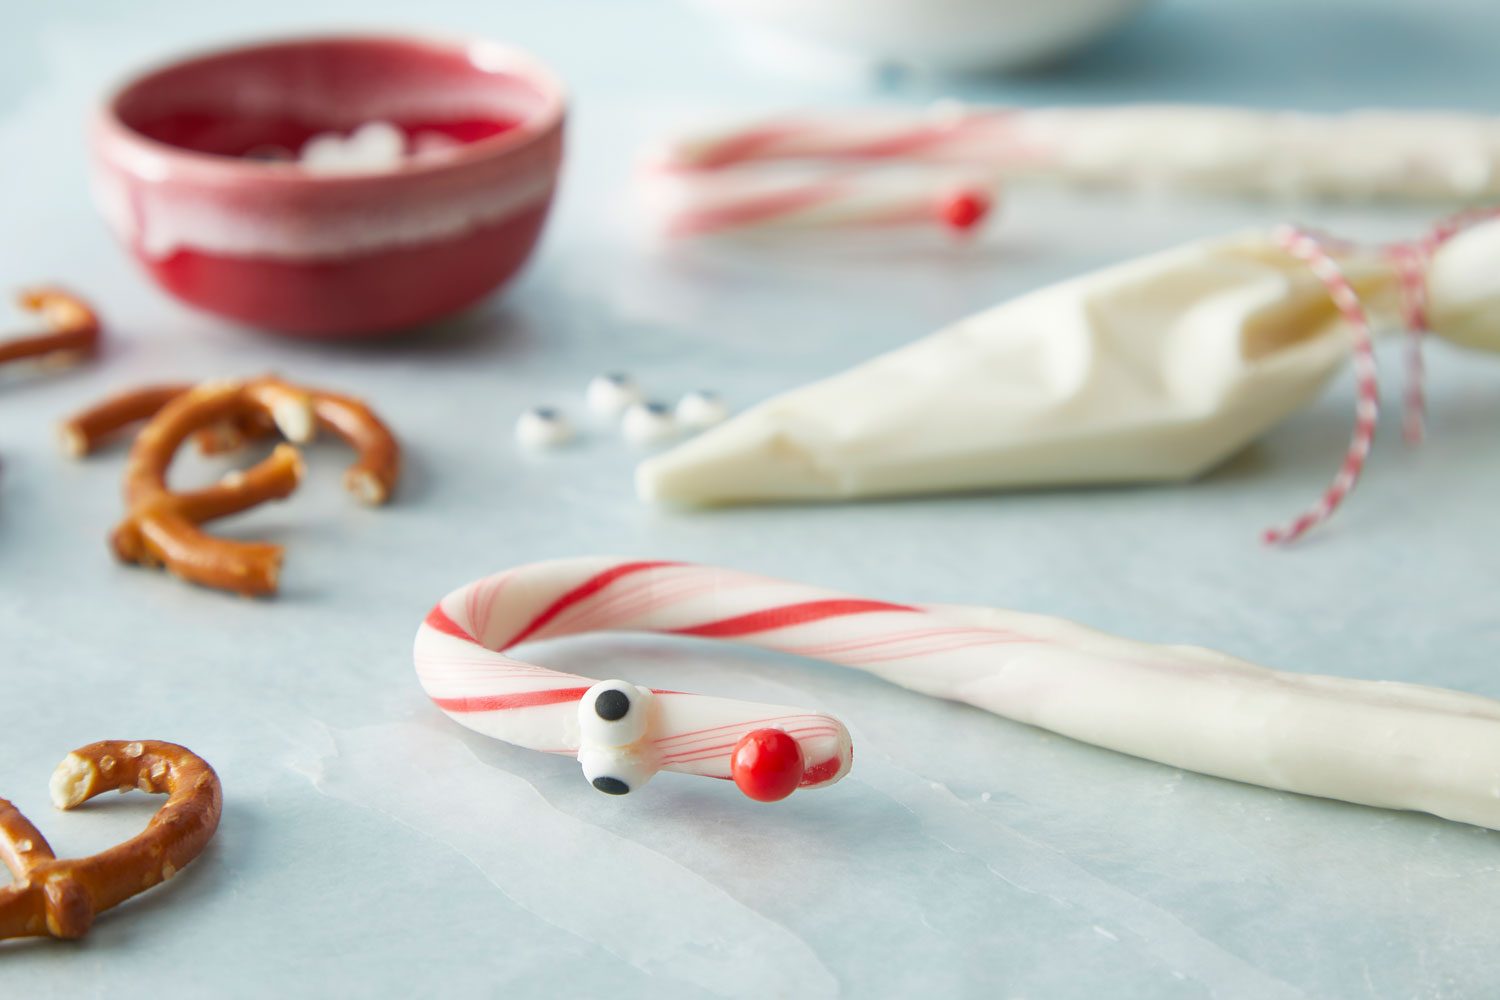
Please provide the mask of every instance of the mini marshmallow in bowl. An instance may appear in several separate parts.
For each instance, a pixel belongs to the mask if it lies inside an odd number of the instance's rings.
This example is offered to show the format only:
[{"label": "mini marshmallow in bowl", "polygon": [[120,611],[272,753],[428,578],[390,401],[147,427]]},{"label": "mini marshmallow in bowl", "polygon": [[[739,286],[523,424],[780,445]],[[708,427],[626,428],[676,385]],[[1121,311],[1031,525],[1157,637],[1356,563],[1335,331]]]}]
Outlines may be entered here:
[{"label": "mini marshmallow in bowl", "polygon": [[526,410],[518,419],[515,430],[516,439],[521,446],[530,450],[540,450],[560,447],[573,439],[573,429],[566,417],[557,410],[549,407],[536,407]]},{"label": "mini marshmallow in bowl", "polygon": [[625,412],[622,422],[622,434],[628,442],[637,446],[648,446],[666,442],[678,436],[679,427],[671,409],[663,404],[654,402],[633,403]]},{"label": "mini marshmallow in bowl", "polygon": [[718,424],[727,418],[729,414],[728,406],[718,394],[707,390],[688,392],[677,404],[675,410],[676,419],[682,427],[693,430],[703,430]]},{"label": "mini marshmallow in bowl", "polygon": [[610,419],[618,419],[634,404],[642,402],[643,394],[634,379],[627,375],[619,373],[606,373],[591,379],[586,390],[586,403],[590,410],[599,416]]},{"label": "mini marshmallow in bowl", "polygon": [[398,126],[386,121],[370,121],[359,126],[346,137],[334,132],[318,133],[307,140],[300,151],[299,162],[303,169],[315,173],[380,173],[399,166],[405,153],[406,135]]}]

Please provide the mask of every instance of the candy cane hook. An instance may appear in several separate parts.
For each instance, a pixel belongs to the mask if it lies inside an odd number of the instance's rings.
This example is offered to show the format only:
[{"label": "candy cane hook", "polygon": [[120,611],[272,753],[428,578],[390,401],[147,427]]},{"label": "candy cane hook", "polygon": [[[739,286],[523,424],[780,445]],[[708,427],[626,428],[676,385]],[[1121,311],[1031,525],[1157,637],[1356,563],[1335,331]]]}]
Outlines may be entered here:
[{"label": "candy cane hook", "polygon": [[1199,648],[1154,645],[1111,637],[1058,619],[982,608],[895,604],[709,567],[595,557],[531,564],[477,581],[446,596],[420,626],[414,647],[418,678],[437,707],[470,729],[523,747],[579,757],[586,777],[604,792],[634,791],[660,769],[735,780],[750,796],[766,800],[834,783],[850,769],[852,754],[845,726],[823,712],[602,682],[529,664],[507,654],[522,643],[608,629],[732,640],[867,671],[911,690],[964,703],[1105,748],[1232,780],[1368,805],[1423,811],[1500,830],[1500,701],[1430,687],[1278,672]]}]

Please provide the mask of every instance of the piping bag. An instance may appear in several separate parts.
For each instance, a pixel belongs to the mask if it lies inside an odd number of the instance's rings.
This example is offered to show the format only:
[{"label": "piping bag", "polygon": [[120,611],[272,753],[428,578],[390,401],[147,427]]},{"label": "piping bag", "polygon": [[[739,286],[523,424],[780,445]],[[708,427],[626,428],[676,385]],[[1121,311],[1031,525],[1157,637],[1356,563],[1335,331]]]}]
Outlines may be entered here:
[{"label": "piping bag", "polygon": [[1373,433],[1377,400],[1369,328],[1408,326],[1474,349],[1500,350],[1500,223],[1490,214],[1447,222],[1421,241],[1365,249],[1285,228],[1205,240],[1123,263],[1020,296],[840,374],[781,394],[637,467],[636,492],[647,502],[702,506],[759,502],[831,500],[1068,485],[1182,481],[1217,466],[1314,397],[1352,357],[1360,368],[1360,411],[1350,455],[1320,504],[1271,541],[1294,537],[1328,515],[1353,485]]}]

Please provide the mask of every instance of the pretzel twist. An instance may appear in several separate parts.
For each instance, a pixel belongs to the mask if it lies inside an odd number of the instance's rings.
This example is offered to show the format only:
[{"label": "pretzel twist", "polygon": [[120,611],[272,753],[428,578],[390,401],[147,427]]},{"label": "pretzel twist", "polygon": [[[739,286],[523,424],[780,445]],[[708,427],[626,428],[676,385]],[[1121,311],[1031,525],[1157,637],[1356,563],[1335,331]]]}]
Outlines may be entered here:
[{"label": "pretzel twist", "polygon": [[354,447],[358,458],[345,474],[345,487],[365,504],[385,503],[399,475],[399,448],[393,436],[371,409],[351,397],[299,387],[269,376],[243,382],[211,382],[196,386],[168,385],[145,387],[107,401],[66,421],[61,428],[63,448],[75,456],[88,454],[130,422],[149,420],[132,445],[124,481],[128,514],[111,535],[111,546],[122,561],[165,568],[197,584],[253,596],[275,593],[284,549],[272,543],[231,541],[210,536],[199,525],[290,494],[302,479],[303,465],[299,451],[287,444],[279,445],[270,456],[249,469],[230,473],[214,486],[187,493],[174,493],[166,484],[167,471],[178,448],[192,436],[206,452],[220,452],[277,431],[293,442],[306,442],[322,427]]},{"label": "pretzel twist", "polygon": [[15,879],[13,884],[0,890],[0,938],[39,936],[73,939],[83,936],[100,913],[172,877],[200,854],[217,829],[222,807],[220,780],[209,764],[182,746],[160,741],[101,741],[74,751],[59,764],[51,779],[51,796],[58,809],[71,809],[104,791],[133,788],[170,797],[139,835],[99,853],[80,859],[58,859],[41,833],[11,803],[0,798],[0,857]]},{"label": "pretzel twist", "polygon": [[46,359],[68,364],[97,351],[100,339],[100,324],[94,311],[82,300],[59,288],[43,286],[25,290],[19,295],[19,303],[24,309],[41,314],[49,326],[48,332],[18,337],[0,344],[0,364],[29,359]]}]

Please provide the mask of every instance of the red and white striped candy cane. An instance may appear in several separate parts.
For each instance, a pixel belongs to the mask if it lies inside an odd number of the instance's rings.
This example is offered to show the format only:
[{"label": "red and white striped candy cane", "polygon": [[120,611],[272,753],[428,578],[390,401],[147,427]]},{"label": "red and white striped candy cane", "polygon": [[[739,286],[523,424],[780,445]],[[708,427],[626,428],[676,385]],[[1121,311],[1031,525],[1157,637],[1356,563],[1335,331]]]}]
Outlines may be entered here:
[{"label": "red and white striped candy cane", "polygon": [[996,163],[1034,159],[1040,154],[1022,145],[1015,126],[1020,113],[1014,109],[969,109],[942,103],[924,112],[887,114],[853,113],[780,118],[736,129],[682,138],[663,147],[654,159],[668,170],[702,171],[786,160],[972,162]]},{"label": "red and white striped candy cane", "polygon": [[720,569],[667,562],[594,557],[531,564],[485,578],[447,595],[427,617],[416,637],[415,662],[421,683],[440,710],[470,729],[531,749],[579,756],[586,776],[604,792],[631,791],[660,769],[735,780],[751,797],[767,799],[835,782],[849,770],[853,754],[845,726],[822,712],[604,682],[531,665],[507,654],[521,643],[598,631],[633,631],[736,641],[863,670],[915,691],[964,703],[1103,747],[1188,769],[1257,785],[1389,808],[1417,810],[1500,829],[1500,702],[1444,689],[1271,671],[1209,650],[1127,641],[1044,616],[972,607],[896,604]]},{"label": "red and white striped candy cane", "polygon": [[702,174],[657,173],[646,177],[647,207],[655,227],[666,236],[679,239],[728,236],[768,231],[823,229],[869,229],[932,226],[963,236],[977,229],[993,211],[995,185],[972,171],[902,171],[761,173],[753,170]]}]

